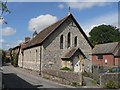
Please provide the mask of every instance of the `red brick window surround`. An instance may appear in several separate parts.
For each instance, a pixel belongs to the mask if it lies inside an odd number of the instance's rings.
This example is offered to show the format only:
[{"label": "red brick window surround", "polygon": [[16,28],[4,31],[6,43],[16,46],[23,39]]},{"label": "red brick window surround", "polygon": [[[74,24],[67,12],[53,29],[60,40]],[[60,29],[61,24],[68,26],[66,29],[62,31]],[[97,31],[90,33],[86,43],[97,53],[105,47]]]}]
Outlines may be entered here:
[{"label": "red brick window surround", "polygon": [[97,59],[99,60],[103,59],[103,55],[97,55]]}]

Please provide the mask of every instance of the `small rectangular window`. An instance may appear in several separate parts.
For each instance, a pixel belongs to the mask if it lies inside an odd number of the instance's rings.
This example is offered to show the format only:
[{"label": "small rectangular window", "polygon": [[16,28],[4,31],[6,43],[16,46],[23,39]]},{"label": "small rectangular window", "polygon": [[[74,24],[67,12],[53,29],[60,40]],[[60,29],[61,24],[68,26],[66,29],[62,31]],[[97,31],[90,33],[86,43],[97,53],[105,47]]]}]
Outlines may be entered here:
[{"label": "small rectangular window", "polygon": [[97,55],[98,60],[99,59],[103,59],[103,55]]}]

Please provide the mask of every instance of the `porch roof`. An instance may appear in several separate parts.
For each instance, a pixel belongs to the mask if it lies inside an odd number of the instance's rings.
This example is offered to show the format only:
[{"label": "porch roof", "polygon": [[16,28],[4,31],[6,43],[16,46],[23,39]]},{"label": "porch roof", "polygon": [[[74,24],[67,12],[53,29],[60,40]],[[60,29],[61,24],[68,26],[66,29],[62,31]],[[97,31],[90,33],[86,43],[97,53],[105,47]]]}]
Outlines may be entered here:
[{"label": "porch roof", "polygon": [[62,59],[69,59],[74,55],[75,55],[76,52],[79,52],[85,59],[86,57],[82,51],[78,48],[71,48],[70,50],[66,52],[64,56],[63,55]]}]

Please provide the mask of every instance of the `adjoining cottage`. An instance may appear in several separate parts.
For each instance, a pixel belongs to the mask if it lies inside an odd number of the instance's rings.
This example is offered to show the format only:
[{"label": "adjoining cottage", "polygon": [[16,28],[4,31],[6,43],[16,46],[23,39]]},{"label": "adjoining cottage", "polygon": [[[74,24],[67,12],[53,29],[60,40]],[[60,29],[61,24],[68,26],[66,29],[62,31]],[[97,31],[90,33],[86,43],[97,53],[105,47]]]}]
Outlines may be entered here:
[{"label": "adjoining cottage", "polygon": [[43,30],[31,39],[26,45],[26,46],[23,51],[20,52],[18,62],[19,67],[21,67],[38,71],[42,72],[45,69],[52,69],[59,70],[64,67],[68,67],[74,70],[74,72],[78,72],[86,70],[87,71],[91,72],[92,62],[92,50],[93,46],[92,45],[88,39],[86,35],[71,13],[70,14],[53,24]]},{"label": "adjoining cottage", "polygon": [[108,43],[95,45],[94,50],[93,48],[92,58],[93,66],[94,64],[98,66],[107,67],[120,66],[120,42],[111,42],[113,43]]}]

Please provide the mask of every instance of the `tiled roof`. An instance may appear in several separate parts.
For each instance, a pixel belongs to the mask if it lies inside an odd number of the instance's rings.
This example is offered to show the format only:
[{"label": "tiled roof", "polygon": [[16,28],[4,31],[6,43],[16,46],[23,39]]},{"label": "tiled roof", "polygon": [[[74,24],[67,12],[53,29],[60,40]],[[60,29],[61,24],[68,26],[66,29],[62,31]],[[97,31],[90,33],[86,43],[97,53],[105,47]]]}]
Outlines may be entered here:
[{"label": "tiled roof", "polygon": [[115,49],[117,49],[115,53],[114,52],[114,56],[119,57],[120,57],[120,44],[119,42],[118,48]]},{"label": "tiled roof", "polygon": [[95,47],[93,49],[93,53],[91,54],[111,54],[109,53],[113,54],[115,49],[116,49],[117,45],[118,47],[119,42],[111,42],[113,43],[108,43],[95,45]]},{"label": "tiled roof", "polygon": [[63,22],[65,21],[63,20],[65,20],[70,16],[67,16],[57,22],[51,25],[43,30],[34,38],[28,43],[27,43],[26,47],[30,47],[34,45],[42,43],[56,28]]},{"label": "tiled roof", "polygon": [[120,57],[120,47],[114,54],[114,56],[119,57]]},{"label": "tiled roof", "polygon": [[21,45],[18,45],[12,48],[12,50],[14,50],[21,47],[19,46]]},{"label": "tiled roof", "polygon": [[57,31],[57,28],[61,26],[67,19],[71,17],[79,29],[80,31],[86,39],[91,47],[93,48],[93,46],[88,39],[86,35],[75,19],[72,14],[69,14],[69,15],[60,20],[53,24],[49,26],[43,30],[34,38],[29,42],[27,44],[25,49],[33,47],[37,45],[39,45],[43,43],[56,29]]},{"label": "tiled roof", "polygon": [[73,48],[71,49],[67,52],[65,53],[64,57],[61,58],[64,59],[70,59],[78,50],[82,56],[83,54],[84,59],[85,57],[85,56],[82,51],[78,48]]}]

